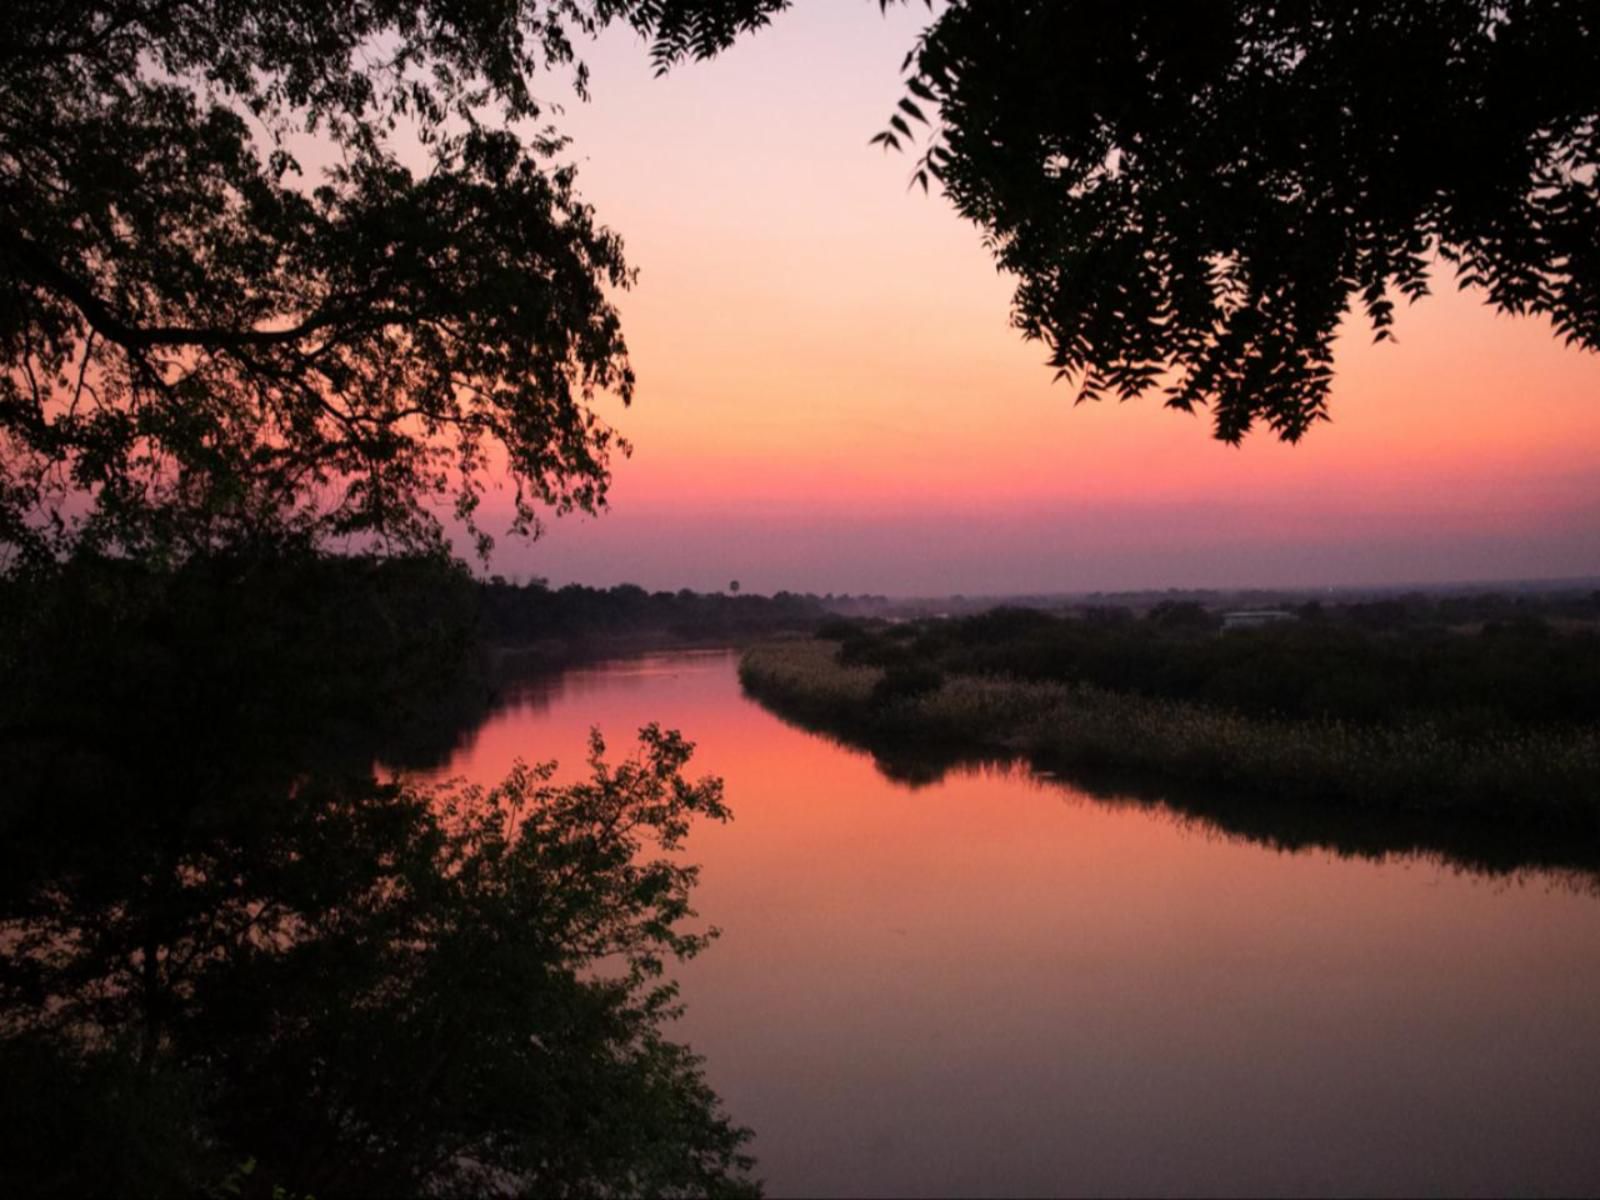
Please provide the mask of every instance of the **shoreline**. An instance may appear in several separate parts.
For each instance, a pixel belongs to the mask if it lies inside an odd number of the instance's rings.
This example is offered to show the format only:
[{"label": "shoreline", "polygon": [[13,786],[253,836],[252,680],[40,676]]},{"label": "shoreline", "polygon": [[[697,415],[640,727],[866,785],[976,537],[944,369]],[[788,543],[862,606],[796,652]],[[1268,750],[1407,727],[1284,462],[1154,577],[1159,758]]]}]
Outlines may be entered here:
[{"label": "shoreline", "polygon": [[880,667],[839,665],[834,641],[768,641],[745,650],[738,671],[747,694],[778,714],[863,748],[902,752],[918,747],[949,759],[1004,755],[1071,772],[1135,772],[1156,782],[1225,790],[1254,800],[1349,812],[1396,814],[1412,825],[1531,827],[1584,848],[1600,849],[1600,730],[1515,730],[1469,742],[1445,737],[1426,724],[1389,727],[1248,717],[1191,703],[1113,692],[1086,685],[1028,682],[1005,678],[953,675],[916,694],[885,697],[878,685],[886,674]]},{"label": "shoreline", "polygon": [[596,635],[517,642],[487,640],[481,644],[480,653],[493,686],[500,687],[530,676],[577,668],[611,660],[665,652],[726,650],[734,653],[746,650],[772,634],[755,636],[731,634],[682,637],[665,630]]}]

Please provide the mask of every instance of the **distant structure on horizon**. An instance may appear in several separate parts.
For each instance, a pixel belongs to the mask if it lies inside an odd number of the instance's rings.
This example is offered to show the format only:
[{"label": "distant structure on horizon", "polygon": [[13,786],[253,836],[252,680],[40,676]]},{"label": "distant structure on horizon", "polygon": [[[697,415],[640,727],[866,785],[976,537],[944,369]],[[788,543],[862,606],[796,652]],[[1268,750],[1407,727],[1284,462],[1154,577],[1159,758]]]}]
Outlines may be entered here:
[{"label": "distant structure on horizon", "polygon": [[1222,613],[1222,630],[1225,632],[1230,630],[1252,628],[1297,620],[1296,614],[1283,610],[1239,610]]}]

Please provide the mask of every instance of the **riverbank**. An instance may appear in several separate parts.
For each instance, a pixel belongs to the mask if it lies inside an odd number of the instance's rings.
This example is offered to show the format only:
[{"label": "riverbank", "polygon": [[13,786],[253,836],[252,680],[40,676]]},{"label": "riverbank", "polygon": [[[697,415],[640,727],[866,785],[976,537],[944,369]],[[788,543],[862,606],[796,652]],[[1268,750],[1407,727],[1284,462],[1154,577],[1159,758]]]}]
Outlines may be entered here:
[{"label": "riverbank", "polygon": [[1600,729],[1513,730],[1466,739],[1447,736],[1426,722],[1377,727],[1327,720],[1273,720],[1190,703],[1120,693],[1087,685],[968,675],[932,675],[920,680],[872,666],[840,664],[836,642],[800,639],[762,643],[741,657],[740,681],[751,696],[784,716],[860,744],[933,745],[947,752],[1011,754],[1069,768],[1135,770],[1178,781],[1292,799],[1386,808],[1404,812],[1559,825],[1591,839],[1600,833]]},{"label": "riverbank", "polygon": [[758,639],[753,635],[721,635],[683,636],[669,630],[643,631],[545,639],[516,643],[486,642],[482,650],[492,678],[497,681],[520,678],[526,675],[580,667],[607,660],[660,652],[727,649],[738,650],[751,646]]}]

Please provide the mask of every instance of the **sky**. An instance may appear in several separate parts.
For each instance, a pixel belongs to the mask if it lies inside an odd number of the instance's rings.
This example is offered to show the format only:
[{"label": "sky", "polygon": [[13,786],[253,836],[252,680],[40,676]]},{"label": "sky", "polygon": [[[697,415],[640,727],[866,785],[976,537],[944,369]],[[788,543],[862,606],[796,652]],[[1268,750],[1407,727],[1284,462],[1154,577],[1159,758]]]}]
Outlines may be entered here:
[{"label": "sky", "polygon": [[1600,575],[1600,356],[1562,347],[1544,320],[1500,316],[1442,276],[1437,295],[1398,313],[1397,344],[1374,345],[1360,321],[1339,341],[1330,421],[1289,447],[1258,431],[1237,449],[1212,440],[1208,418],[1164,410],[1158,398],[1080,406],[1009,323],[1010,283],[945,199],[909,187],[912,159],[868,145],[901,95],[899,64],[928,15],[919,4],[879,12],[876,0],[808,0],[715,60],[652,77],[645,47],[626,30],[612,30],[582,53],[592,70],[592,101],[568,104],[554,120],[572,139],[581,193],[624,240],[639,283],[617,298],[640,384],[631,408],[607,399],[599,407],[636,449],[615,467],[609,512],[558,519],[536,543],[501,537],[492,570],[524,579],[712,590],[738,579],[744,590],[946,595],[1228,586],[1306,587]]}]

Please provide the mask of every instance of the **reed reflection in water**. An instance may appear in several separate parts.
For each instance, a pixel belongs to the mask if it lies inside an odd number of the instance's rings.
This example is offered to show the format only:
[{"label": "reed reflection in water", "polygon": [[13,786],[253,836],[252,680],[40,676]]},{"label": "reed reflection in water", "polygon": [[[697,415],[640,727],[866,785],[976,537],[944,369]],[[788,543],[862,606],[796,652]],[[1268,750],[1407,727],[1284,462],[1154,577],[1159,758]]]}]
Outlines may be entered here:
[{"label": "reed reflection in water", "polygon": [[1019,767],[975,766],[915,788],[889,780],[869,756],[785,724],[740,694],[733,652],[660,655],[568,672],[513,694],[439,773],[496,779],[518,755],[577,765],[591,724],[620,739],[651,719],[679,728],[698,743],[697,764],[726,778],[733,823],[697,829],[687,852],[704,867],[697,908],[725,932],[717,947],[681,970],[688,1014],[676,1031],[708,1058],[708,1077],[739,1121],[755,1127],[758,1171],[774,1194],[1403,1193],[1591,1192],[1600,1187],[1600,1142],[1592,1137],[1600,1077],[1600,900],[1586,871],[1475,873],[1434,856],[1351,857],[1314,844],[1290,853],[1152,803],[1101,799]]}]

